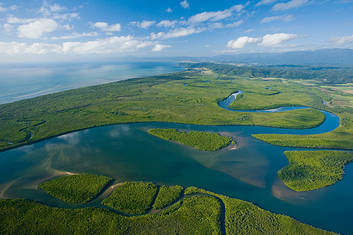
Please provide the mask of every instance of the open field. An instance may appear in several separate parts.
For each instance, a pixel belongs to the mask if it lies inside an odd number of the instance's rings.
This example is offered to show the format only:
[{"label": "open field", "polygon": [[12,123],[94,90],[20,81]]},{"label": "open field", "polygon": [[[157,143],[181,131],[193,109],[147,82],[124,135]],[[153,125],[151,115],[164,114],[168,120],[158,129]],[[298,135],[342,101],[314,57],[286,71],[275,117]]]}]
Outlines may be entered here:
[{"label": "open field", "polygon": [[304,104],[308,104],[316,102],[310,96],[292,91],[288,92],[283,92],[279,93],[275,92],[271,94],[251,93],[245,93],[238,96],[236,101],[229,107],[237,110],[248,110],[255,109],[259,110],[290,106],[301,106]]},{"label": "open field", "polygon": [[57,198],[63,201],[76,204],[81,203],[85,203],[91,200],[100,192],[107,186],[112,179],[108,177],[86,174],[77,175],[63,176],[45,182],[40,185],[41,190],[42,189],[52,196]]},{"label": "open field", "polygon": [[196,131],[189,131],[187,132],[183,131],[179,131],[175,129],[152,129],[147,132],[153,135],[168,141],[174,141],[186,145],[190,146],[203,151],[215,151],[225,147],[232,143],[232,138],[220,135],[216,133]]},{"label": "open field", "polygon": [[[265,87],[270,86],[279,91],[284,87],[290,87],[290,85],[279,81],[269,82],[258,79],[250,80],[245,78],[235,77],[197,71],[177,73],[145,78],[134,79],[72,90],[20,101],[8,104],[0,105],[0,151],[41,140],[50,137],[77,130],[98,126],[121,123],[144,122],[150,122],[154,121],[209,125],[257,125],[287,128],[311,128],[322,123],[325,116],[315,109],[297,110],[280,113],[253,113],[231,112],[223,109],[218,106],[217,102],[223,99],[236,90],[243,90],[247,92],[256,92],[262,87],[262,93],[266,91]],[[319,97],[314,94],[305,98],[305,104],[300,105],[318,106]],[[293,99],[287,103],[298,104],[297,100]],[[294,90],[299,89],[297,84]]]},{"label": "open field", "polygon": [[337,151],[287,151],[285,154],[289,161],[289,165],[279,171],[278,174],[286,186],[296,191],[308,191],[317,189],[331,185],[342,179],[342,176],[344,172],[344,165],[353,161],[353,153]]}]

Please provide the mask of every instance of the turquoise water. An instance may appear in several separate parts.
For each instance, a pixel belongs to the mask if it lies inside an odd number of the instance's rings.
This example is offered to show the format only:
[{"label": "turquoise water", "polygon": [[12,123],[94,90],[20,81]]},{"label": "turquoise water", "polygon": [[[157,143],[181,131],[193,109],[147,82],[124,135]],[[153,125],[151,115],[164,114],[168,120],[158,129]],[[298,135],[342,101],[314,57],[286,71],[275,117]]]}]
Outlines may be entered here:
[{"label": "turquoise water", "polygon": [[7,103],[19,100],[56,92],[70,89],[116,81],[137,77],[142,77],[166,73],[181,71],[183,69],[174,62],[117,62],[115,63],[81,63],[32,65],[34,64],[18,65],[0,65],[0,104]]},{"label": "turquoise water", "polygon": [[[326,119],[322,125],[316,128],[304,130],[285,129],[249,126],[205,126],[163,123],[145,123],[116,125],[94,128],[68,134],[0,153],[0,196],[11,198],[27,198],[53,205],[61,206],[59,202],[37,189],[39,183],[64,171],[75,172],[86,172],[111,176],[119,181],[134,180],[151,181],[160,184],[191,186],[197,186],[218,193],[252,202],[270,211],[288,215],[301,221],[318,227],[343,233],[353,233],[351,222],[353,215],[353,166],[348,164],[343,180],[332,186],[310,192],[295,192],[284,186],[277,176],[277,171],[288,164],[282,151],[298,149],[273,146],[252,138],[250,134],[259,133],[276,133],[309,134],[328,132],[338,127],[339,121],[338,117],[330,113],[324,112]],[[224,149],[214,152],[203,152],[188,147],[162,140],[147,133],[149,128],[175,128],[189,130],[213,131],[231,136],[239,143],[237,150]]]}]

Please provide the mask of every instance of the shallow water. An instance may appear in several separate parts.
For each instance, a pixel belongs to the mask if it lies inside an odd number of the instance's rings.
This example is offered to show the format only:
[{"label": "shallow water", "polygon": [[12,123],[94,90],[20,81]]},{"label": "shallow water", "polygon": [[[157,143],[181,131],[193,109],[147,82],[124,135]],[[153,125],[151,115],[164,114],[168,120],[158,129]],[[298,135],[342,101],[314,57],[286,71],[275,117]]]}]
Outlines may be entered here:
[{"label": "shallow water", "polygon": [[[339,123],[338,117],[330,113],[324,112],[326,116],[324,124],[316,128],[304,130],[300,130],[247,126],[205,126],[163,123],[149,123],[127,124],[100,127],[68,134],[0,153],[0,196],[15,198],[28,198],[54,205],[60,206],[60,202],[50,197],[43,192],[36,189],[39,183],[55,175],[60,175],[61,171],[78,172],[86,172],[111,176],[119,181],[134,180],[150,181],[161,184],[176,184],[186,186],[197,186],[218,193],[252,202],[268,210],[297,218],[301,221],[322,228],[344,233],[352,233],[351,219],[353,215],[353,165],[348,165],[343,180],[332,186],[317,191],[297,193],[284,186],[277,176],[277,171],[288,164],[283,151],[297,149],[273,146],[252,138],[250,134],[259,133],[276,133],[309,134],[326,132],[335,129]],[[225,149],[214,152],[203,152],[188,147],[162,140],[147,133],[149,128],[175,128],[189,130],[198,130],[219,132],[233,137],[238,143],[238,149],[234,150]]]}]

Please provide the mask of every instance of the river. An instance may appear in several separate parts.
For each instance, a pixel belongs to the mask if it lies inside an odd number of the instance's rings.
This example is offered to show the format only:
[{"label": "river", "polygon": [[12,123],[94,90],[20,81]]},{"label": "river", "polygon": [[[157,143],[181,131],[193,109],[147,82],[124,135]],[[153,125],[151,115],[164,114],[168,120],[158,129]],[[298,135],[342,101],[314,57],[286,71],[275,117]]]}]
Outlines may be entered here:
[{"label": "river", "polygon": [[[302,130],[249,126],[207,126],[164,123],[148,123],[126,124],[99,127],[71,133],[0,153],[0,196],[10,198],[27,198],[53,205],[59,206],[58,202],[43,192],[37,189],[38,184],[61,171],[76,172],[83,172],[106,175],[115,178],[117,182],[134,180],[149,181],[160,184],[191,186],[195,186],[232,197],[252,202],[267,210],[291,216],[303,222],[321,228],[343,233],[352,233],[351,218],[353,218],[353,165],[347,165],[343,180],[329,187],[309,192],[295,192],[287,188],[277,176],[277,171],[288,164],[283,152],[287,150],[299,150],[296,148],[278,147],[260,141],[250,136],[255,133],[315,134],[331,131],[339,126],[339,118],[333,114],[324,111],[326,118],[324,123],[320,126],[315,128]],[[231,136],[238,142],[238,149],[234,150],[224,149],[214,152],[202,152],[189,147],[162,140],[147,133],[149,128],[176,128],[186,130],[214,131]]]}]

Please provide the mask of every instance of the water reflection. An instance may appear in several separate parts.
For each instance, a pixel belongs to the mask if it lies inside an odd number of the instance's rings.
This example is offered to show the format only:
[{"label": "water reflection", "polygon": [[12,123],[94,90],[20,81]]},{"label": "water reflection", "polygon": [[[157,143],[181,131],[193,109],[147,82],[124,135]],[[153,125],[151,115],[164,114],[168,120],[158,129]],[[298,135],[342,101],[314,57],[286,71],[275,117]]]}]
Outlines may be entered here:
[{"label": "water reflection", "polygon": [[[233,197],[254,202],[264,208],[276,212],[289,215],[313,225],[337,231],[349,231],[350,227],[346,224],[333,223],[330,214],[335,214],[337,220],[353,217],[353,212],[343,209],[350,205],[353,195],[352,182],[353,174],[348,170],[342,181],[325,189],[300,193],[289,190],[278,178],[277,171],[288,164],[283,152],[290,149],[270,145],[259,141],[251,137],[252,133],[260,131],[264,127],[214,126],[198,126],[162,123],[129,124],[101,127],[68,134],[12,150],[0,153],[0,197],[25,198],[33,199],[56,205],[61,202],[56,201],[37,188],[40,183],[52,177],[60,175],[84,172],[107,175],[115,178],[119,182],[130,180],[141,180],[164,184],[177,184],[187,186],[195,186]],[[148,128],[172,128],[214,131],[234,137],[239,147],[235,150],[224,149],[216,152],[203,152],[177,144],[162,140],[147,133]]]}]

